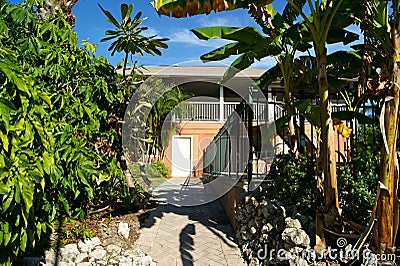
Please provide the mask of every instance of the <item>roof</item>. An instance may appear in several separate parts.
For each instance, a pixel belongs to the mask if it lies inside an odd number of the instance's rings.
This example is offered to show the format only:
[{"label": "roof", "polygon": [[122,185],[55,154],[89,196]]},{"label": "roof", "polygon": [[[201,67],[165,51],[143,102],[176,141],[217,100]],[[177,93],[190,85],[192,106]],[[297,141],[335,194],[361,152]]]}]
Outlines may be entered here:
[{"label": "roof", "polygon": [[[228,66],[180,66],[175,65],[171,66],[144,66],[143,73],[146,76],[156,76],[161,78],[166,77],[191,77],[213,79],[221,79],[226,70],[227,70]],[[260,77],[266,70],[262,69],[252,68],[248,68],[236,74],[233,79],[238,78],[247,78],[256,79]]]}]

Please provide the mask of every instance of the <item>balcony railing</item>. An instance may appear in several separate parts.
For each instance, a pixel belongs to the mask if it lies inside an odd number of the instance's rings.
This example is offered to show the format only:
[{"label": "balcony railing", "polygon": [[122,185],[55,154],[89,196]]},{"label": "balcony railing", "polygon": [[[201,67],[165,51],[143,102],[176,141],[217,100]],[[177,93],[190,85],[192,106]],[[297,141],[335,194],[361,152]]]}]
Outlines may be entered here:
[{"label": "balcony railing", "polygon": [[[187,102],[179,104],[179,110],[173,114],[173,121],[221,121],[225,122],[228,118],[234,111],[239,102],[223,102],[223,110],[221,110],[221,106],[219,102]],[[254,119],[258,119],[260,121],[265,121],[273,118],[272,114],[267,111],[276,109],[273,103],[265,104],[267,103],[253,103]]]}]

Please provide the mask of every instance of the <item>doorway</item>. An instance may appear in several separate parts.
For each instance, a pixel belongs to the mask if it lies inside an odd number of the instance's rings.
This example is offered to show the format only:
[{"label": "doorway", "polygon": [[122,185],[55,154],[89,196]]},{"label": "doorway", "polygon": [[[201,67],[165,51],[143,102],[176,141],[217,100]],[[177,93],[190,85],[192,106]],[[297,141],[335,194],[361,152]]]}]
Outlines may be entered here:
[{"label": "doorway", "polygon": [[171,175],[177,177],[187,177],[191,175],[192,161],[192,137],[188,136],[174,136],[172,139],[172,171]]}]

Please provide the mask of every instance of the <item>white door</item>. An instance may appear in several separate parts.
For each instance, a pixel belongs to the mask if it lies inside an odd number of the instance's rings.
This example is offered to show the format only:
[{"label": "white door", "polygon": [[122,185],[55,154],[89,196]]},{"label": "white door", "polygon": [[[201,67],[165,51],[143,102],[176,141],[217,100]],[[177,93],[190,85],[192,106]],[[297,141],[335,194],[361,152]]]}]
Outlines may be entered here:
[{"label": "white door", "polygon": [[172,176],[182,177],[186,177],[191,175],[191,137],[175,136],[172,139]]}]

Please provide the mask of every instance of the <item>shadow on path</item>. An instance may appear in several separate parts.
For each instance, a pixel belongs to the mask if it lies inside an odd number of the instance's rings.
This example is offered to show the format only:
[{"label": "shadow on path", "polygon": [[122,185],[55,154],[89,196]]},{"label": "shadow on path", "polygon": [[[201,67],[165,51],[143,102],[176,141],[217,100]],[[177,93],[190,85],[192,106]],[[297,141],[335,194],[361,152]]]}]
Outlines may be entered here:
[{"label": "shadow on path", "polygon": [[168,203],[173,201],[167,200],[178,196],[187,198],[194,197],[202,197],[209,198],[211,191],[204,191],[203,186],[194,184],[191,188],[185,190],[185,194],[181,195],[181,186],[161,187],[155,191],[155,198],[156,206],[151,212],[146,223],[142,224],[141,235],[138,241],[137,246],[152,257],[160,265],[245,265],[241,259],[239,250],[234,232],[218,199],[201,205],[193,206],[178,206]]}]

